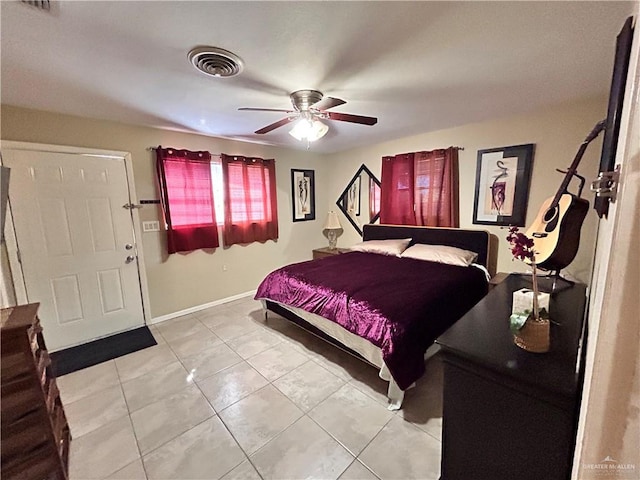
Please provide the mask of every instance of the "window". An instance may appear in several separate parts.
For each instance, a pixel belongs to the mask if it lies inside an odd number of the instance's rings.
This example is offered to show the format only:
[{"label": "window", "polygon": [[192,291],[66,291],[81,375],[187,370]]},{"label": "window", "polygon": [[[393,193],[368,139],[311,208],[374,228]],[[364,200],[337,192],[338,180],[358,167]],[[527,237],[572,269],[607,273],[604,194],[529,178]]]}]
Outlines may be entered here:
[{"label": "window", "polygon": [[158,147],[156,150],[157,160],[156,164],[158,173],[163,211],[167,228],[168,253],[184,252],[202,248],[215,248],[219,245],[211,170],[211,155],[207,152],[195,152]]},{"label": "window", "polygon": [[250,243],[256,241],[264,242],[270,239],[275,241],[278,237],[278,226],[275,175],[275,161],[222,154],[222,169],[224,181],[224,225],[223,236],[225,245],[230,245],[238,243]]},{"label": "window", "polygon": [[447,227],[459,227],[458,202],[458,161],[457,148],[451,147],[447,149],[398,155],[394,157],[383,157],[380,218],[382,223]]},{"label": "window", "polygon": [[210,166],[215,209],[215,215],[217,220],[217,224],[220,226],[224,225],[224,195],[223,180],[222,165],[220,155],[212,158]]},{"label": "window", "polygon": [[277,209],[275,177],[275,161],[224,155],[213,159],[208,152],[195,152],[157,147],[157,165],[165,222],[167,226],[168,248],[169,253],[189,251],[201,248],[214,248],[219,246],[217,226],[223,226],[224,245],[278,239]]}]

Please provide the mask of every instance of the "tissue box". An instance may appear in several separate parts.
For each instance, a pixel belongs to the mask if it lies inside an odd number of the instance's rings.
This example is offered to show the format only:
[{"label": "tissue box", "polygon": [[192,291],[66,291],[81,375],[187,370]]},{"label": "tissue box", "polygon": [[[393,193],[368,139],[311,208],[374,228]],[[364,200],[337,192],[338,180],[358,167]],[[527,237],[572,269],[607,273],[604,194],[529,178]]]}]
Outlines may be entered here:
[{"label": "tissue box", "polygon": [[[512,314],[518,313],[520,314],[526,311],[533,311],[533,291],[529,289],[524,288],[514,292],[513,293]],[[550,295],[547,293],[543,293],[539,292],[538,297],[539,310],[544,309],[549,313],[549,303]]]}]

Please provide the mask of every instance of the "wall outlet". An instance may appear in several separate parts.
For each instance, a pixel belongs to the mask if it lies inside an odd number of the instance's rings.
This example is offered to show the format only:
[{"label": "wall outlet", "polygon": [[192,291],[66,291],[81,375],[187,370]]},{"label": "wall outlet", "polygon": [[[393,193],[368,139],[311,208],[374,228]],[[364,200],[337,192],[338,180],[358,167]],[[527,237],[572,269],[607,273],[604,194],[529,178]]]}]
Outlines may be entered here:
[{"label": "wall outlet", "polygon": [[160,230],[160,226],[159,221],[144,221],[142,222],[143,232],[151,232],[158,231]]}]

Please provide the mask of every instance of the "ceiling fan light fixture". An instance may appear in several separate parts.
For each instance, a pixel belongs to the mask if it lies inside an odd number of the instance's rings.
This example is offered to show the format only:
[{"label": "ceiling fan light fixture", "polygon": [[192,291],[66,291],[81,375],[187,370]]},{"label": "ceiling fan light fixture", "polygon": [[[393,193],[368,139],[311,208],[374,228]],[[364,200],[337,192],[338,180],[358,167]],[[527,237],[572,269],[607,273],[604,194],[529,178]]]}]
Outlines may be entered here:
[{"label": "ceiling fan light fixture", "polygon": [[316,119],[303,118],[296,122],[289,134],[298,140],[301,141],[305,140],[309,142],[315,141],[323,137],[328,131],[328,126]]}]

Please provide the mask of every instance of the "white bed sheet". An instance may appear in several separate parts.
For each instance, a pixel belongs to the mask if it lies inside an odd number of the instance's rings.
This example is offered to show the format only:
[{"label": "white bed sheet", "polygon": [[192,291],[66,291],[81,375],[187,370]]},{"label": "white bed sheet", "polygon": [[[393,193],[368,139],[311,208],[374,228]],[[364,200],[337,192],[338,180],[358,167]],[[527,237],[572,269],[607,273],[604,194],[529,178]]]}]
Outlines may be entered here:
[{"label": "white bed sheet", "polygon": [[[269,300],[303,319],[329,336],[359,354],[368,362],[379,369],[379,377],[389,383],[388,391],[387,395],[389,400],[388,410],[397,410],[401,407],[405,392],[400,389],[391,375],[383,359],[381,349],[367,340],[356,335],[348,331],[338,324],[325,318],[298,308],[289,306],[272,300]],[[425,360],[429,358],[439,350],[439,346],[435,344],[428,348],[425,354]],[[263,308],[266,314],[267,309],[265,300],[261,300]]]}]

